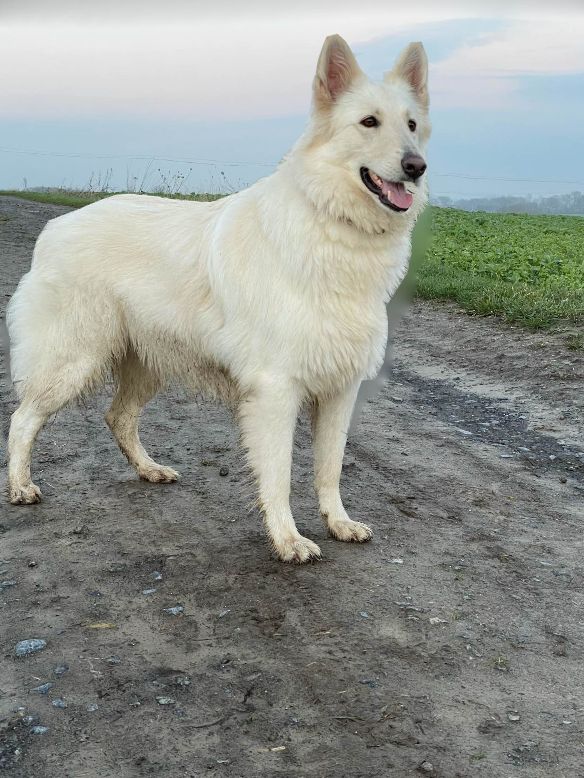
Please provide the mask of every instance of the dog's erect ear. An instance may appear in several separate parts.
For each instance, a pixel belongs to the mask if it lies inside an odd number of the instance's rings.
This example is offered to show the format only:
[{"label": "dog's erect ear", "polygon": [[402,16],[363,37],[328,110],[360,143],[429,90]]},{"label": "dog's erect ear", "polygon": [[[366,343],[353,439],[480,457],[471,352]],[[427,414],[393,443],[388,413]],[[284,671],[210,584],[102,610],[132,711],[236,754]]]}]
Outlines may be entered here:
[{"label": "dog's erect ear", "polygon": [[428,108],[429,100],[427,84],[428,72],[428,62],[425,50],[421,42],[414,42],[409,44],[399,57],[392,71],[386,74],[387,79],[396,76],[406,81],[412,89],[418,101],[424,108]]},{"label": "dog's erect ear", "polygon": [[315,105],[319,108],[325,108],[329,106],[343,93],[349,88],[356,78],[360,76],[362,72],[350,48],[343,38],[338,35],[333,35],[326,38],[318,61],[313,90]]}]

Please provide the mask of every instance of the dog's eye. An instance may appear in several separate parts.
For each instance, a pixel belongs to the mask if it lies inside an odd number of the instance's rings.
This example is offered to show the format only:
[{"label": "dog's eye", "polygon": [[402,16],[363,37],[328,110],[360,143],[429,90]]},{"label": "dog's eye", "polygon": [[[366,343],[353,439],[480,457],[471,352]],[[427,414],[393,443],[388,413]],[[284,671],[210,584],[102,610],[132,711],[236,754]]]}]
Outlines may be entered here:
[{"label": "dog's eye", "polygon": [[415,131],[417,127],[417,123],[413,120],[409,120],[408,122],[408,126],[411,131],[413,132]]},{"label": "dog's eye", "polygon": [[379,126],[379,122],[375,116],[368,116],[361,120],[360,124],[366,127],[375,127]]}]

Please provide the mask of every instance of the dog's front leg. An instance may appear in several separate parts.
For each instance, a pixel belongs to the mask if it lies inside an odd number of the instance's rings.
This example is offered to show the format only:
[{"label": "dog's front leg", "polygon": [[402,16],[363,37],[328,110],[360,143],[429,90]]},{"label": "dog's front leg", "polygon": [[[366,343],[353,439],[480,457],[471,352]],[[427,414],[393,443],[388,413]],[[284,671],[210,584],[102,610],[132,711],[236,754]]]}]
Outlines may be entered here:
[{"label": "dog's front leg", "polygon": [[357,382],[345,390],[333,396],[318,400],[313,413],[313,428],[315,475],[315,486],[318,496],[321,515],[325,521],[331,534],[338,540],[362,542],[369,540],[372,536],[372,531],[367,525],[351,520],[346,512],[341,499],[339,486],[345,445],[350,421],[360,382]]},{"label": "dog's front leg", "polygon": [[292,383],[284,379],[265,376],[254,382],[254,388],[249,392],[240,409],[240,418],[244,444],[248,452],[248,457],[258,483],[260,506],[264,514],[266,528],[273,546],[282,561],[303,562],[320,557],[320,549],[316,544],[300,534],[295,526],[289,503],[293,439],[299,406],[299,395]]}]

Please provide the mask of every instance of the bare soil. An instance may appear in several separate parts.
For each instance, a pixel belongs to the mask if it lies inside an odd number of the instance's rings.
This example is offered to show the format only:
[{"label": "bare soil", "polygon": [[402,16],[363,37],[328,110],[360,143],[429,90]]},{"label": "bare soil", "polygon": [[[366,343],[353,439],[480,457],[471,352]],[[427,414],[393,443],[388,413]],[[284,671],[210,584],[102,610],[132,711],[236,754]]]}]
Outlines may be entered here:
[{"label": "bare soil", "polygon": [[[183,473],[176,486],[138,482],[102,421],[109,399],[106,392],[84,406],[61,412],[40,436],[34,460],[35,478],[46,498],[39,506],[15,507],[0,502],[0,583],[0,635],[0,768],[13,778],[128,778],[132,776],[366,778],[426,775],[443,778],[573,778],[584,775],[584,658],[582,530],[584,515],[584,359],[551,335],[526,333],[489,319],[471,318],[452,307],[415,302],[395,335],[395,363],[389,383],[364,406],[347,448],[342,488],[350,514],[374,527],[374,541],[361,547],[328,539],[312,491],[309,424],[300,419],[293,476],[293,506],[300,530],[320,544],[325,560],[309,566],[287,566],[271,558],[258,514],[249,508],[252,495],[231,417],[224,409],[172,390],[149,404],[141,429],[150,453]],[[46,220],[68,209],[0,197],[0,297],[2,312],[22,273],[28,269],[33,243]],[[0,367],[3,430],[15,405],[4,362]],[[47,648],[29,657],[14,655],[18,640],[44,638]],[[47,681],[55,685],[44,695],[32,690]],[[185,610],[177,617],[163,611],[178,604]]]}]

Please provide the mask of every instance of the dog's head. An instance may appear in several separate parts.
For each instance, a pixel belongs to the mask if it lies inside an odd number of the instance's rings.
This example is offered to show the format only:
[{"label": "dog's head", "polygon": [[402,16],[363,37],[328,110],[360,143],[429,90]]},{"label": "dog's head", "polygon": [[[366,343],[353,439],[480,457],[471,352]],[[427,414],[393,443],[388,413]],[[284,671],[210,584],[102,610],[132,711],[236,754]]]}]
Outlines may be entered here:
[{"label": "dog's head", "polygon": [[[333,35],[326,39],[319,58],[313,88],[313,122],[307,145],[304,171],[309,174],[312,198],[332,213],[345,218],[355,211],[360,221],[368,215],[377,223],[381,212],[405,218],[418,213],[427,199],[425,149],[430,133],[430,124],[428,116],[427,59],[422,43],[412,43],[401,54],[392,70],[386,73],[382,83],[371,82],[362,71],[348,45],[339,35]],[[307,170],[311,163],[314,167],[312,176]]]}]

